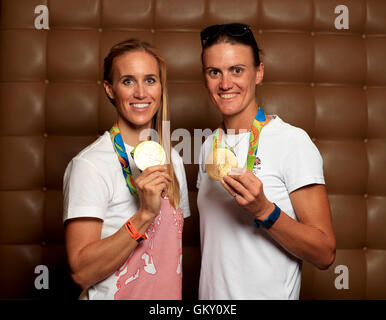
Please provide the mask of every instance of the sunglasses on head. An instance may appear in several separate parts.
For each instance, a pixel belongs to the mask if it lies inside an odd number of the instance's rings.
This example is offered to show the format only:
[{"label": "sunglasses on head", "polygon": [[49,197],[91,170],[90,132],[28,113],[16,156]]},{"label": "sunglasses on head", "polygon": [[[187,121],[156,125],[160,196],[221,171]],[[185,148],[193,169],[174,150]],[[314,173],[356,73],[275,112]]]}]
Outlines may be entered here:
[{"label": "sunglasses on head", "polygon": [[248,25],[240,23],[228,23],[230,24],[213,25],[206,28],[201,32],[201,40],[202,48],[204,48],[208,41],[216,39],[221,33],[225,33],[230,36],[235,37],[244,37],[249,39],[253,38],[251,29]]}]

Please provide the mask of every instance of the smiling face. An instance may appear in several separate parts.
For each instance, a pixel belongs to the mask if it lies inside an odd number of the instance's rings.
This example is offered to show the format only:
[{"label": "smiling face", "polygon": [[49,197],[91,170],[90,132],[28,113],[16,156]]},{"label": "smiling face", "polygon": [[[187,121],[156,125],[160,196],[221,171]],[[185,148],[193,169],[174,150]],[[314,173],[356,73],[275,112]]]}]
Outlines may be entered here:
[{"label": "smiling face", "polygon": [[255,67],[252,51],[250,47],[246,45],[237,43],[233,44],[222,42],[206,48],[203,54],[203,67],[206,85],[212,101],[224,117],[231,117],[249,110],[255,110],[256,106],[255,95],[255,86],[261,82],[263,78],[263,63],[259,67]]},{"label": "smiling face", "polygon": [[112,69],[112,83],[105,81],[104,84],[106,92],[111,99],[113,99],[117,109],[118,117],[122,118],[129,124],[135,127],[150,127],[152,119],[161,104],[162,90],[159,67],[156,58],[150,54],[144,51],[132,51],[119,56],[114,59]]}]

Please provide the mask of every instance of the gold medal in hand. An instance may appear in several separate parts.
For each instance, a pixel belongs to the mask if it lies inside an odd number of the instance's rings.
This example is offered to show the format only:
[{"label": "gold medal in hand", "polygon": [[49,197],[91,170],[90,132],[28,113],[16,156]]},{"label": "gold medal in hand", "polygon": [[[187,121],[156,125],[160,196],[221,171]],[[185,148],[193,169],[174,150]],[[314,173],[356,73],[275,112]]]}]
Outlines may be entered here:
[{"label": "gold medal in hand", "polygon": [[211,178],[215,180],[222,180],[223,177],[228,174],[232,167],[238,167],[236,155],[230,150],[225,148],[218,148],[211,152],[208,156],[205,161],[205,167],[206,171]]},{"label": "gold medal in hand", "polygon": [[164,165],[166,162],[166,154],[162,146],[158,143],[154,141],[143,141],[135,147],[135,148],[131,153],[135,163],[140,170],[143,171],[147,168],[151,166],[158,165]]}]

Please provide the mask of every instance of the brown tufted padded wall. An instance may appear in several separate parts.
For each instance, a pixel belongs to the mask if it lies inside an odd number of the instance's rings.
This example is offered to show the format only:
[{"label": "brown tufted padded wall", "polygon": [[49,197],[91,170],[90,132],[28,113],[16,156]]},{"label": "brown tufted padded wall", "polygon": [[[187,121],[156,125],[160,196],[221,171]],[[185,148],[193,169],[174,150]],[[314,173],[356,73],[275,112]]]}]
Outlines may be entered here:
[{"label": "brown tufted padded wall", "polygon": [[[0,288],[0,298],[76,298],[79,290],[71,283],[66,266],[63,243],[62,208],[62,178],[68,160],[112,125],[115,112],[102,91],[102,61],[112,44],[129,37],[139,37],[158,46],[167,58],[172,121],[172,129],[185,128],[193,133],[194,128],[215,128],[221,119],[210,103],[201,76],[199,31],[208,24],[238,21],[251,24],[260,47],[264,50],[265,76],[264,84],[258,88],[258,98],[269,114],[278,114],[282,119],[306,130],[315,142],[323,156],[325,174],[337,240],[336,262],[326,271],[320,271],[305,263],[303,268],[302,299],[386,299],[386,126],[386,0],[244,0],[82,0],[1,0],[0,5]],[[197,165],[186,164],[192,215],[184,224],[184,298],[196,299],[200,261],[199,234],[195,184]],[[49,30],[34,30],[34,7],[40,4],[49,5]],[[342,3],[349,8],[349,30],[336,30],[334,26],[334,8]],[[34,267],[41,264],[46,265],[50,273],[49,290],[36,290]],[[334,271],[337,265],[347,265],[349,272],[349,289],[336,290],[334,284],[337,275]]]}]

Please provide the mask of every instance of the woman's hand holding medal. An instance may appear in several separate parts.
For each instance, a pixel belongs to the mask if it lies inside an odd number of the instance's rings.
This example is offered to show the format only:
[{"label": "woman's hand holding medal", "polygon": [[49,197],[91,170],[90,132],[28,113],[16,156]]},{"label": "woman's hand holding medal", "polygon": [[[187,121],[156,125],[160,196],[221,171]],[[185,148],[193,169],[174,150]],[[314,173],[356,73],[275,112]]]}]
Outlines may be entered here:
[{"label": "woman's hand holding medal", "polygon": [[267,199],[263,191],[263,185],[260,179],[257,178],[252,172],[245,168],[239,168],[233,169],[227,175],[226,174],[220,182],[230,195],[234,197],[236,201],[241,207],[252,215],[255,219],[264,220],[275,209],[274,204]]},{"label": "woman's hand holding medal", "polygon": [[168,189],[169,184],[172,180],[168,173],[165,165],[157,165],[146,168],[135,181],[136,186],[138,191],[140,202],[140,209],[144,214],[148,214],[152,218],[156,217],[160,213],[161,193]]},{"label": "woman's hand holding medal", "polygon": [[160,210],[161,194],[167,192],[168,187],[172,180],[170,176],[167,172],[167,168],[165,164],[166,160],[166,155],[164,150],[161,145],[153,141],[144,141],[135,148],[132,153],[133,158],[137,166],[142,172],[135,181],[135,184],[137,188],[140,200],[140,211],[150,215],[151,219],[159,214]]},{"label": "woman's hand holding medal", "polygon": [[[223,148],[223,131],[220,126],[213,137],[212,151],[207,158],[205,162],[205,167],[209,177],[220,181],[223,186],[242,208],[250,213],[255,219],[264,220],[275,208],[274,204],[269,201],[265,196],[262,183],[252,172],[255,160],[261,131],[268,121],[263,109],[259,107],[252,124],[249,137],[249,142],[248,153],[245,168],[239,168],[237,162],[237,157],[227,148]],[[224,123],[221,127],[225,128]]]},{"label": "woman's hand holding medal", "polygon": [[207,173],[212,179],[216,180],[221,181],[224,176],[233,168],[237,167],[237,158],[231,150],[224,148],[218,148],[209,154],[205,161],[205,168]]}]

